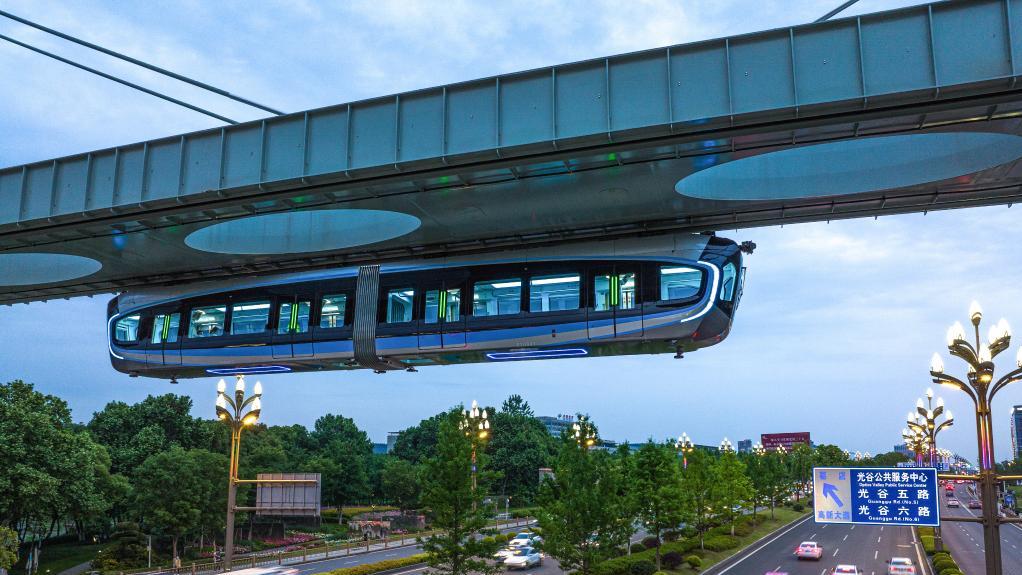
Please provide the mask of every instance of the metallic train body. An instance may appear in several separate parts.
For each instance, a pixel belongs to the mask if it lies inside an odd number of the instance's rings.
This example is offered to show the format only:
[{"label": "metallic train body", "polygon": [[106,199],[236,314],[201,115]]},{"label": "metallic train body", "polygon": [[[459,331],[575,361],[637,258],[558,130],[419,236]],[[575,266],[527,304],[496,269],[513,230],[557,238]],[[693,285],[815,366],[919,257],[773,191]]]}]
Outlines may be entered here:
[{"label": "metallic train body", "polygon": [[[364,368],[380,371],[431,365],[691,351],[718,343],[728,335],[744,281],[741,249],[731,240],[705,235],[677,234],[386,264],[369,280],[362,277],[363,269],[351,267],[138,290],[119,294],[108,305],[108,341],[112,366],[123,373],[169,379],[248,373],[274,373]],[[490,294],[517,283],[517,294],[499,301]],[[255,314],[257,325],[244,333],[234,333]],[[686,272],[686,284],[670,283],[678,270]],[[338,313],[337,297],[346,298]]]}]

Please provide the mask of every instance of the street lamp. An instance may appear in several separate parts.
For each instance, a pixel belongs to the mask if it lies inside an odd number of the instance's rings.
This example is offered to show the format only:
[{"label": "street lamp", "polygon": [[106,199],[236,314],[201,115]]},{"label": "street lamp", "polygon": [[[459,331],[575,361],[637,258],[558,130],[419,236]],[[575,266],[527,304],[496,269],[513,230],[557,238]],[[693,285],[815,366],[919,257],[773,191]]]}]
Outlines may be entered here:
[{"label": "street lamp", "polygon": [[[752,453],[757,456],[762,456],[766,454],[765,448],[759,442],[752,447]],[[847,450],[845,453],[847,457]]]},{"label": "street lamp", "polygon": [[231,431],[229,482],[225,544],[224,569],[230,571],[234,550],[234,523],[236,507],[236,492],[238,480],[238,467],[240,456],[240,447],[241,433],[243,429],[256,423],[260,415],[262,388],[261,382],[256,382],[251,396],[245,398],[245,388],[244,375],[237,375],[233,398],[226,393],[226,382],[222,379],[218,382],[217,389],[216,412],[218,418],[228,424]]},{"label": "street lamp", "polygon": [[[936,448],[936,436],[942,430],[953,425],[953,416],[950,410],[945,411],[943,398],[938,398],[934,406],[934,391],[929,387],[926,391],[926,403],[921,397],[917,400],[915,413],[909,412],[907,419],[908,428],[921,432],[927,437],[929,450],[928,455],[930,467],[935,466]],[[937,420],[943,413],[945,420],[938,424]]]},{"label": "street lamp", "polygon": [[723,453],[729,453],[734,451],[733,445],[726,436],[722,441],[719,446],[719,450]]},{"label": "street lamp", "polygon": [[479,408],[477,402],[473,399],[470,410],[465,410],[460,426],[464,432],[471,440],[472,449],[471,458],[472,488],[474,493],[477,486],[477,444],[487,441],[490,431],[490,424],[487,411]]},{"label": "street lamp", "polygon": [[579,415],[576,422],[572,426],[572,435],[579,446],[586,450],[596,445],[598,438],[598,432],[595,426],[587,416]]},{"label": "street lamp", "polygon": [[974,300],[969,308],[970,321],[974,329],[974,344],[967,341],[965,329],[960,322],[956,322],[948,329],[946,337],[949,354],[967,362],[967,375],[964,381],[945,373],[942,357],[935,353],[931,359],[930,372],[934,383],[951,387],[966,393],[974,403],[977,431],[979,474],[978,478],[981,489],[987,575],[1002,575],[999,528],[1001,522],[997,509],[997,478],[994,460],[991,405],[996,393],[1009,384],[1022,379],[1022,347],[1016,357],[1016,368],[995,381],[993,358],[1010,347],[1011,331],[1006,320],[1002,319],[990,327],[986,344],[980,340],[980,326],[982,319],[982,309]]},{"label": "street lamp", "polygon": [[687,456],[695,449],[695,445],[687,435],[684,431],[675,443],[675,448],[682,454],[683,460],[683,469],[687,469]]},{"label": "street lamp", "polygon": [[929,440],[924,431],[917,427],[915,428],[903,428],[902,433],[902,437],[906,445],[915,455],[917,466],[922,466],[922,461],[923,453],[928,450]]}]

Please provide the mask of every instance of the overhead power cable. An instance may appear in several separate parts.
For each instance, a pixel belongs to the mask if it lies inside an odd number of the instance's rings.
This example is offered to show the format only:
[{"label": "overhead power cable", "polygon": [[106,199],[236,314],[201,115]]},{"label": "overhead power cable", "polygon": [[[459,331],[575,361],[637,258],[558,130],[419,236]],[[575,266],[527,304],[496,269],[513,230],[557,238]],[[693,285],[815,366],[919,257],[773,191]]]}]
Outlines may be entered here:
[{"label": "overhead power cable", "polygon": [[235,95],[216,87],[187,77],[117,52],[50,28],[4,11],[0,9],[0,15],[7,18],[86,47],[145,68],[178,80],[245,104],[278,115],[283,115],[283,112],[242,97]]},{"label": "overhead power cable", "polygon": [[144,87],[89,67],[38,48],[4,35],[0,33],[0,39],[5,40],[14,44],[72,66],[92,73],[104,78],[135,89],[145,93],[231,124],[237,124],[238,122],[226,117]]},{"label": "overhead power cable", "polygon": [[816,23],[823,22],[828,20],[832,17],[846,9],[857,2],[859,0],[848,0],[842,4],[829,12],[815,21]]}]

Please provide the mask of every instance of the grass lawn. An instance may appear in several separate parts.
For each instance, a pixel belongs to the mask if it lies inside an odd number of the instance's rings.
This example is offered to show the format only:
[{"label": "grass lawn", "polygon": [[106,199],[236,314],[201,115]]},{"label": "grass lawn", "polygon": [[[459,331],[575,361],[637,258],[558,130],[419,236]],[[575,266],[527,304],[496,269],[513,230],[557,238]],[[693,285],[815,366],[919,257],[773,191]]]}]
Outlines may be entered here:
[{"label": "grass lawn", "polygon": [[[95,558],[97,553],[108,546],[108,544],[96,544],[62,543],[48,545],[44,543],[40,559],[39,570],[40,575],[56,575],[62,571],[84,562],[88,562]],[[20,562],[11,571],[11,575],[24,575],[24,564],[28,552],[23,550],[20,557]]]},{"label": "grass lawn", "polygon": [[771,520],[769,509],[759,512],[757,517],[766,519],[755,527],[749,535],[739,538],[740,544],[738,548],[720,552],[701,551],[697,549],[690,553],[701,557],[703,561],[699,571],[693,570],[686,565],[668,572],[687,575],[704,571],[710,567],[742,551],[753,543],[777,529],[799,518],[807,516],[807,512],[796,512],[786,508],[776,508],[775,513],[775,518]]}]

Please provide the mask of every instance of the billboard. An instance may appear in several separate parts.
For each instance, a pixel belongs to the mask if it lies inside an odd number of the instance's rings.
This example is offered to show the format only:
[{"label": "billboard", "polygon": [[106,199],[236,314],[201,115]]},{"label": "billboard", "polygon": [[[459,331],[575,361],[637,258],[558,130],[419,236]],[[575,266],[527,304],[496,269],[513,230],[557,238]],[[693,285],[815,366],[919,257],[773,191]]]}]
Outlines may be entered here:
[{"label": "billboard", "polygon": [[810,432],[793,432],[787,433],[761,434],[761,440],[762,446],[768,451],[773,451],[783,446],[786,451],[790,451],[794,445],[800,444],[811,445]]},{"label": "billboard", "polygon": [[831,523],[888,525],[939,526],[938,485],[936,468],[813,468],[814,490],[814,514],[816,523]]},{"label": "billboard", "polygon": [[[259,473],[257,478],[256,511],[256,515],[269,516],[306,517],[319,517],[321,509],[320,501],[321,485],[321,478],[319,473]],[[287,483],[294,480],[314,480],[316,483]],[[284,480],[276,484],[274,480]]]}]

